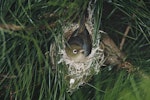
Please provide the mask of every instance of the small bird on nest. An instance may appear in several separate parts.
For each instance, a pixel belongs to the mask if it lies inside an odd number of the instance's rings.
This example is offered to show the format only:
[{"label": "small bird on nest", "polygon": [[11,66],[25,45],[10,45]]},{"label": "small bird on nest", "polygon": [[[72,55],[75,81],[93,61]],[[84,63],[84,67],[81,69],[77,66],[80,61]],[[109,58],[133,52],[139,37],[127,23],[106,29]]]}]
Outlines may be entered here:
[{"label": "small bird on nest", "polygon": [[84,14],[80,21],[79,26],[75,31],[74,30],[70,37],[67,41],[65,50],[68,57],[72,60],[76,62],[84,62],[87,58],[87,56],[91,53],[92,47],[92,39],[90,34],[85,25],[86,19]]}]

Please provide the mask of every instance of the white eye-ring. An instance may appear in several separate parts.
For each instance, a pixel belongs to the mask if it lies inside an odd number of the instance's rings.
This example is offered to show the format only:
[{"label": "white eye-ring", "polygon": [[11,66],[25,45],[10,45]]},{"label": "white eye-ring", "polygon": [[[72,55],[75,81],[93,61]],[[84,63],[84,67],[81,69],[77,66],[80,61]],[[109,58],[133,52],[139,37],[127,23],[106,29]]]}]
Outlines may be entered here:
[{"label": "white eye-ring", "polygon": [[77,54],[77,50],[75,48],[73,51],[73,54]]}]

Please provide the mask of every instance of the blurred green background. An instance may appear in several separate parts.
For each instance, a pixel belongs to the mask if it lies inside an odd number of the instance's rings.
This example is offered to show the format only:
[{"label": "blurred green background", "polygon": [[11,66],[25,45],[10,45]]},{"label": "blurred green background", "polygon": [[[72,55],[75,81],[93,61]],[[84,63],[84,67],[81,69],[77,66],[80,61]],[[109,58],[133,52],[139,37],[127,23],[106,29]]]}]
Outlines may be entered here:
[{"label": "blurred green background", "polygon": [[[108,33],[118,46],[120,43],[126,29],[129,25],[131,28],[126,39],[125,43],[123,47],[123,52],[127,55],[126,59],[132,63],[138,70],[132,73],[127,73],[126,70],[115,70],[117,69],[108,70],[108,67],[104,67],[98,75],[93,76],[91,80],[86,84],[71,94],[66,92],[67,89],[66,84],[64,79],[63,81],[64,73],[59,72],[64,70],[64,64],[60,64],[52,65],[51,58],[46,54],[49,50],[50,45],[55,42],[56,46],[56,52],[60,46],[61,42],[58,38],[63,36],[62,27],[64,21],[71,22],[77,19],[84,8],[90,1],[88,0],[20,0],[0,0],[0,99],[3,100],[72,100],[139,100],[150,100],[150,88],[150,80],[149,76],[150,68],[150,0],[97,0],[94,5],[95,9],[94,14],[94,27],[96,31],[100,29]],[[2,28],[2,26],[5,26],[9,24],[12,28],[11,24],[17,25],[22,27],[23,29],[18,30],[12,29],[11,30]],[[58,54],[54,59],[55,61],[59,61],[60,57]],[[96,34],[93,35],[96,37]]]}]

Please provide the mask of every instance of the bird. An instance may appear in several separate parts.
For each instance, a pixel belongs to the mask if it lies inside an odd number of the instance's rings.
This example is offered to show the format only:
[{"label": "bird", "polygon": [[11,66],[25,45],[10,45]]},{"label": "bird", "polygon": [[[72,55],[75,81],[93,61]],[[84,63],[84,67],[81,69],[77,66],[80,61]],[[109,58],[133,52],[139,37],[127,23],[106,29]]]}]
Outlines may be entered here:
[{"label": "bird", "polygon": [[76,62],[84,62],[87,58],[91,52],[92,48],[92,39],[90,34],[85,25],[86,19],[84,14],[80,21],[79,26],[75,31],[73,31],[70,37],[67,41],[65,50],[68,57],[72,60]]}]

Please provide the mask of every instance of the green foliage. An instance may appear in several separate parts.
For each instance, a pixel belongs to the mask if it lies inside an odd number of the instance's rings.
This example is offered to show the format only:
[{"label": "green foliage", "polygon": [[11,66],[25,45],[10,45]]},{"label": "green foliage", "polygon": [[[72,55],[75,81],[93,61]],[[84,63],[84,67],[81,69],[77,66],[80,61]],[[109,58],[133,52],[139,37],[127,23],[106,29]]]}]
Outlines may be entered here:
[{"label": "green foliage", "polygon": [[[83,9],[84,9],[89,1],[85,0],[81,1],[82,0],[0,0],[0,25],[13,24],[23,27],[23,29],[21,30],[14,31],[0,28],[0,99],[5,100],[9,99],[30,100],[75,100],[81,100],[147,100],[150,98],[149,94],[150,90],[148,87],[150,87],[149,73],[150,69],[150,10],[149,6],[150,2],[145,0],[101,0],[97,0],[95,7],[95,29],[94,38],[98,34],[96,34],[99,28],[107,32],[111,36],[118,46],[120,42],[125,30],[127,26],[130,26],[131,28],[125,42],[123,49],[127,56],[127,60],[131,62],[136,68],[140,69],[133,73],[128,73],[124,70],[117,70],[114,68],[109,72],[108,67],[102,68],[102,72],[93,77],[90,82],[86,84],[71,95],[66,92],[67,87],[64,79],[64,75],[63,70],[65,70],[64,65],[60,64],[52,65],[51,59],[47,53],[52,43],[61,44],[57,37],[63,37],[62,28],[63,20],[69,21],[73,21],[78,18]],[[54,23],[57,25],[54,27],[49,27],[50,23]],[[55,60],[59,61],[60,58],[56,56]],[[54,13],[58,16],[49,16]],[[57,46],[56,50],[57,52],[58,48]]]}]

